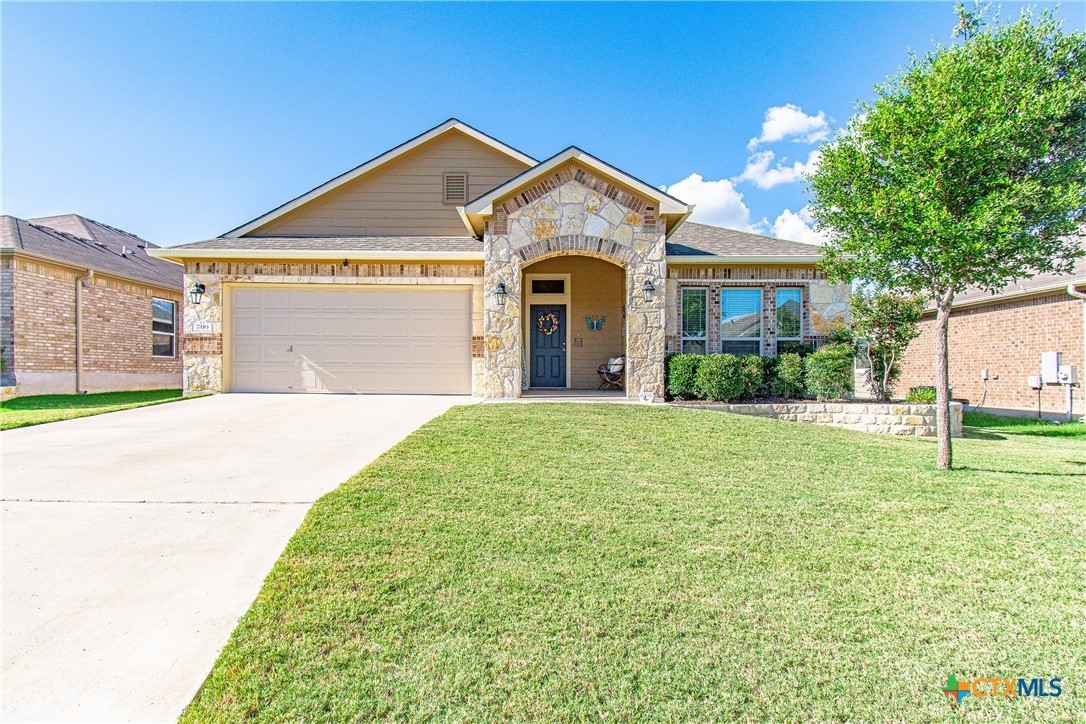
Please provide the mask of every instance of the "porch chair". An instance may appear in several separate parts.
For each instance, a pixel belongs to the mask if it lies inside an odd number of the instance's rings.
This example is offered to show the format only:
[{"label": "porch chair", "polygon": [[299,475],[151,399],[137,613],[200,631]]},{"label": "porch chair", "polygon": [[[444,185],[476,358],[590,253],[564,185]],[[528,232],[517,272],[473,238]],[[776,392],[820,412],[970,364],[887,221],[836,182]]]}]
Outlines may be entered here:
[{"label": "porch chair", "polygon": [[609,389],[623,390],[622,380],[624,372],[625,362],[625,356],[621,356],[611,358],[604,364],[599,366],[597,371],[602,383],[598,387],[599,390],[611,390]]}]

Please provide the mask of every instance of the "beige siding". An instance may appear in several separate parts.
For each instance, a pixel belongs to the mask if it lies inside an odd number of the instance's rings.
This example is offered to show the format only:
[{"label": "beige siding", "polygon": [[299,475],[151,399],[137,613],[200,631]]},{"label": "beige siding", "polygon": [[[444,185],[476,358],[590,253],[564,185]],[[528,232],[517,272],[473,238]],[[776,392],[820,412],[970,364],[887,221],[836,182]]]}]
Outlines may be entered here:
[{"label": "beige siding", "polygon": [[[590,257],[564,256],[544,260],[523,268],[523,274],[570,274],[571,303],[567,313],[571,331],[568,362],[569,378],[572,389],[596,389],[600,382],[596,369],[611,357],[625,354],[624,324],[625,290],[625,270],[608,262]],[[588,331],[584,316],[595,318],[607,316],[602,331]],[[579,337],[581,346],[575,344]]]},{"label": "beige siding", "polygon": [[479,196],[524,171],[526,166],[454,130],[368,174],[326,194],[254,231],[248,235],[270,235],[469,236],[468,232],[454,205],[443,203],[443,175],[448,172],[466,172],[468,176],[469,199]]}]

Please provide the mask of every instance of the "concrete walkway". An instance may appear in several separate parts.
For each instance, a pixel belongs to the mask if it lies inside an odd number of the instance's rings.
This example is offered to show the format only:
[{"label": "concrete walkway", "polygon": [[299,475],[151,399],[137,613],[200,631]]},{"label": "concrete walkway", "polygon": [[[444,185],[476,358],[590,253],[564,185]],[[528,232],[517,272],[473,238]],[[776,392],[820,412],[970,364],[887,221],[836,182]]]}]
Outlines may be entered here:
[{"label": "concrete walkway", "polygon": [[428,396],[222,395],[3,432],[2,437],[3,721],[173,721],[195,694],[240,616],[248,609],[262,582],[312,503],[422,424],[468,398]]}]

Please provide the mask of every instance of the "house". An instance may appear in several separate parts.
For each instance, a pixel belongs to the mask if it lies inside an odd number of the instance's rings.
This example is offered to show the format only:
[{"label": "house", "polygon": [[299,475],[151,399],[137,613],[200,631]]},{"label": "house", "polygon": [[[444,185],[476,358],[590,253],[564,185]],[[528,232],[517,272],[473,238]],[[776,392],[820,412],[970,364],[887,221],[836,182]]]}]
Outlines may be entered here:
[{"label": "house", "polygon": [[153,251],[152,255],[185,264],[185,289],[201,300],[185,306],[185,390],[460,393],[492,398],[517,397],[526,389],[597,389],[597,368],[610,358],[625,355],[625,394],[642,399],[658,399],[664,394],[664,358],[671,351],[773,354],[787,345],[818,342],[848,311],[849,285],[831,285],[816,267],[816,247],[687,221],[694,207],[573,146],[541,162],[453,118],[218,238]]},{"label": "house", "polygon": [[[1048,418],[1065,418],[1068,411],[1067,387],[1057,382],[1030,380],[1042,376],[1042,354],[1060,352],[1061,364],[1076,366],[1080,380],[1086,369],[1086,299],[1070,295],[1068,284],[1079,293],[1086,293],[1086,259],[1078,258],[1070,274],[1043,274],[1017,281],[996,292],[970,289],[958,295],[953,304],[949,326],[949,375],[953,396],[987,411],[1012,414],[1041,415]],[[903,359],[898,389],[933,385],[935,310],[928,309],[922,318],[919,336],[912,342]],[[1077,418],[1086,412],[1086,398],[1082,384],[1072,388],[1072,411]]]},{"label": "house", "polygon": [[75,214],[25,220],[7,215],[0,217],[0,378],[4,396],[167,388],[179,388],[183,379],[179,347],[183,272],[178,265],[147,255],[156,246],[127,232]]}]

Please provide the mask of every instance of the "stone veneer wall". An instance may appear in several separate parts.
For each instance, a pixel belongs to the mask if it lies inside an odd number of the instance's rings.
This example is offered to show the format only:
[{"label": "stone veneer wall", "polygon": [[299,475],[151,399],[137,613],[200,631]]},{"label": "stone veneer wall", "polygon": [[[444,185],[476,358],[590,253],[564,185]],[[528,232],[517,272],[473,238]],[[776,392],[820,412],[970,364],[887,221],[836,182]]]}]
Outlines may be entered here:
[{"label": "stone veneer wall", "polygon": [[667,352],[681,352],[681,289],[686,288],[708,289],[708,349],[710,353],[719,353],[721,349],[720,323],[721,301],[720,288],[760,288],[762,292],[762,356],[776,356],[776,288],[800,288],[803,301],[802,342],[816,345],[823,342],[836,324],[847,322],[849,317],[850,284],[831,284],[824,273],[811,266],[701,266],[676,265],[668,267],[667,296]]},{"label": "stone veneer wall", "polygon": [[[934,405],[926,404],[874,403],[860,404],[850,403],[788,402],[781,403],[686,405],[725,412],[771,418],[779,420],[820,424],[867,432],[907,436],[936,437],[936,411]],[[961,403],[951,403],[951,432],[953,437],[961,437],[963,407]]]},{"label": "stone veneer wall", "polygon": [[[485,397],[520,397],[522,386],[523,343],[521,322],[523,310],[521,267],[536,260],[566,254],[593,256],[616,263],[626,268],[625,302],[627,339],[626,393],[631,397],[662,398],[664,390],[665,261],[663,225],[657,225],[652,205],[572,164],[556,171],[530,188],[497,204],[484,236],[485,289],[492,290],[502,281],[510,294],[502,306],[490,292],[484,296],[484,375],[475,393]],[[657,288],[651,300],[645,301],[642,288],[647,280]]]},{"label": "stone veneer wall", "polygon": [[[352,262],[345,266],[340,263],[267,260],[263,261],[190,261],[186,264],[185,289],[190,289],[195,282],[203,283],[207,289],[200,305],[186,304],[184,318],[184,388],[186,393],[223,391],[223,310],[225,286],[234,283],[386,285],[472,285],[473,384],[478,387],[482,373],[482,346],[474,341],[482,336],[483,265],[478,263],[448,264],[389,263]],[[196,331],[198,325],[208,327],[206,331]]]}]

